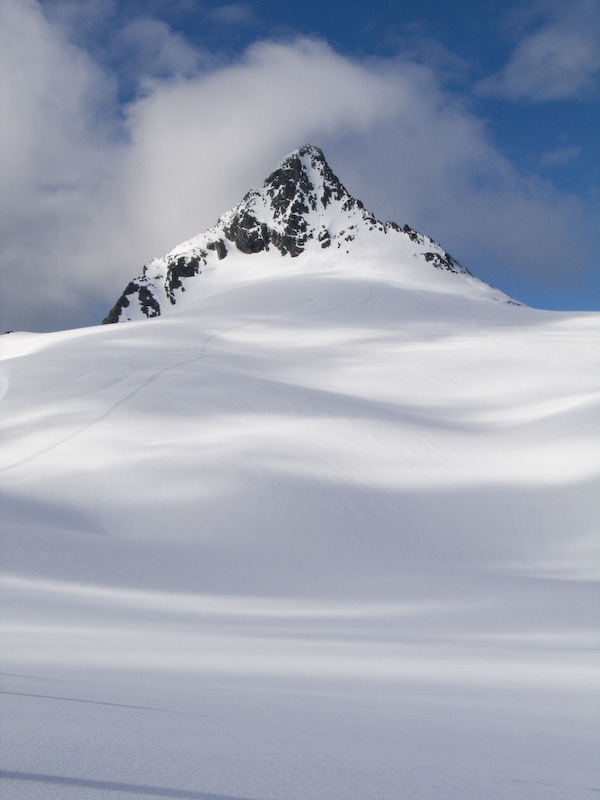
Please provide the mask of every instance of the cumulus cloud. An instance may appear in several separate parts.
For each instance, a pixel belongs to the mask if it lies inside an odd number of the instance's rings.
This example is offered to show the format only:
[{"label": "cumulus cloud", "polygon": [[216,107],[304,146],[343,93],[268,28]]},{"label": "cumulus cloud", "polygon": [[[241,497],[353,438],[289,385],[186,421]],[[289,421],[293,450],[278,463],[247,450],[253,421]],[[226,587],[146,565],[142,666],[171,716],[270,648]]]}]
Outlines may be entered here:
[{"label": "cumulus cloud", "polygon": [[504,96],[514,100],[541,102],[581,97],[594,88],[600,68],[600,15],[596,1],[581,0],[573,4],[550,5],[550,16],[543,24],[520,41],[503,70],[498,74],[490,76],[479,84],[478,91],[483,94]]},{"label": "cumulus cloud", "polygon": [[400,59],[360,62],[338,54],[324,42],[304,39],[288,42],[265,41],[252,46],[233,64],[199,69],[187,44],[179,51],[175,34],[143,17],[123,31],[146,53],[156,52],[169,75],[156,79],[124,109],[118,104],[115,74],[99,67],[86,50],[71,43],[62,25],[50,23],[35,0],[6,0],[3,7],[5,130],[2,184],[5,228],[1,253],[5,304],[0,324],[5,328],[48,329],[98,323],[126,285],[149,260],[208,227],[251,188],[259,185],[285,154],[308,141],[321,146],[348,189],[381,217],[409,223],[437,239],[477,273],[479,257],[496,253],[509,266],[558,272],[565,262],[581,256],[582,213],[576,201],[559,195],[549,184],[522,175],[491,145],[481,122],[443,90],[431,68]]}]

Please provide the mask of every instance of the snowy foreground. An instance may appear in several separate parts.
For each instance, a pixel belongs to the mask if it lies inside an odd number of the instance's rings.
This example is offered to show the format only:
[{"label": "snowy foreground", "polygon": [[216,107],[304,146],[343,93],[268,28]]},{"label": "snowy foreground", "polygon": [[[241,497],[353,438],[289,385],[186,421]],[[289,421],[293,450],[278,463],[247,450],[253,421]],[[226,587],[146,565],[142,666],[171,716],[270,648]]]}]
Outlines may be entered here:
[{"label": "snowy foreground", "polygon": [[600,792],[597,552],[600,372],[598,364],[599,315],[537,311],[499,300],[472,278],[432,270],[430,280],[386,265],[330,265],[286,258],[249,276],[231,254],[221,280],[210,276],[186,307],[156,319],[49,334],[14,333],[1,339],[2,640],[2,798],[193,798],[204,800],[482,800],[590,800]]}]

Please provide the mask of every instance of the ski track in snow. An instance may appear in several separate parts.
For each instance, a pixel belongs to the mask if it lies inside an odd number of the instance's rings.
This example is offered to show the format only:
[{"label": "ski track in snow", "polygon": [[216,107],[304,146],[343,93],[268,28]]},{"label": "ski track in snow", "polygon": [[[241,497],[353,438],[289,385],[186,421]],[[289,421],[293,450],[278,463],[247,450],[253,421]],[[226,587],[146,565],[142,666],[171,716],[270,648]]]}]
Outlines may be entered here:
[{"label": "ski track in snow", "polygon": [[70,433],[58,441],[31,455],[26,458],[0,469],[0,473],[7,472],[30,462],[52,451],[97,425],[108,417],[119,407],[130,400],[164,374],[189,364],[201,361],[205,356],[207,346],[210,342],[227,333],[253,323],[253,321],[234,326],[211,335],[204,341],[198,356],[175,363],[163,368],[146,378],[133,390],[114,403],[99,416],[87,423],[82,427]]},{"label": "ski track in snow", "polygon": [[[13,470],[49,453],[84,433],[109,417],[117,408],[126,403],[162,376],[181,367],[202,361],[205,356],[208,345],[213,341],[231,332],[252,325],[259,324],[265,320],[251,320],[222,330],[207,337],[202,346],[199,355],[167,366],[151,375],[140,383],[137,387],[113,404],[103,413],[80,428],[72,432],[58,441],[23,459],[0,469],[0,474]],[[369,291],[366,297],[359,301],[327,307],[300,315],[306,317],[365,304],[372,299],[372,291]]]},{"label": "ski track in snow", "polygon": [[120,708],[125,708],[163,713],[186,713],[179,711],[174,711],[170,709],[128,704],[91,700],[79,698],[66,697],[42,694],[38,694],[23,692],[17,692],[0,690],[0,695],[6,695],[18,697],[25,697],[66,702],[80,703],[105,706]]},{"label": "ski track in snow", "polygon": [[0,779],[12,781],[63,787],[64,790],[73,789],[81,791],[93,791],[97,797],[97,791],[108,792],[112,796],[116,793],[163,798],[179,798],[183,800],[250,800],[239,796],[215,794],[182,789],[174,789],[166,787],[108,781],[103,781],[36,773],[0,770]]}]

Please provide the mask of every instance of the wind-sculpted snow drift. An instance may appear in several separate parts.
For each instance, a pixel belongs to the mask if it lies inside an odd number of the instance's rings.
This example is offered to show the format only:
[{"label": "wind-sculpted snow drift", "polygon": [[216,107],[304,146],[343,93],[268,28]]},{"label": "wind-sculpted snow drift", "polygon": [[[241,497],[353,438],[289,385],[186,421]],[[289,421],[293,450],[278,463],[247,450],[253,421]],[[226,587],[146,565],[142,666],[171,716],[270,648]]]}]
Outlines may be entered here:
[{"label": "wind-sculpted snow drift", "polygon": [[521,305],[475,278],[425,235],[375,220],[336,180],[319,150],[308,145],[285,159],[259,192],[252,192],[213,228],[154,261],[130,284],[107,319],[118,324],[46,334],[15,333],[2,337],[0,425],[1,557],[3,798],[140,796],[269,800],[586,799],[597,790],[598,674],[597,589],[599,314],[538,311]]}]

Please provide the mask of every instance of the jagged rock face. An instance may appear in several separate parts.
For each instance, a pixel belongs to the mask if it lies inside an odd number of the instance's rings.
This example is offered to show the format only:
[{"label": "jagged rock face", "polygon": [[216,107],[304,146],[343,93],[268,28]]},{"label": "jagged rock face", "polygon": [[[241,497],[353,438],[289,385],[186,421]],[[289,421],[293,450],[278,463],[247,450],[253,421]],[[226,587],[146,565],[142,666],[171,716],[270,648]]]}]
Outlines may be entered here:
[{"label": "jagged rock face", "polygon": [[[241,251],[248,254],[269,250],[271,245],[283,255],[297,256],[304,252],[309,242],[316,237],[324,249],[331,244],[331,235],[320,221],[320,214],[332,204],[339,204],[341,216],[356,208],[373,227],[378,223],[364,208],[360,202],[352,198],[333,173],[320,150],[313,146],[307,145],[286,158],[276,170],[266,179],[262,190],[249,192],[238,207],[232,211],[223,228],[225,236]],[[229,216],[224,214],[223,221]]]},{"label": "jagged rock face", "polygon": [[321,150],[311,145],[306,145],[285,158],[277,168],[265,181],[262,189],[250,191],[238,206],[220,217],[215,227],[179,246],[161,259],[156,259],[144,268],[142,276],[131,281],[103,322],[110,323],[143,317],[154,317],[162,314],[166,303],[175,306],[190,279],[197,279],[205,269],[226,258],[232,247],[246,255],[268,252],[274,257],[299,257],[309,249],[333,252],[337,250],[351,257],[355,240],[364,237],[364,233],[407,237],[419,247],[418,257],[435,268],[457,273],[471,274],[432,240],[406,226],[402,228],[395,223],[382,223],[366,210],[361,202],[350,195],[329,167]]}]

